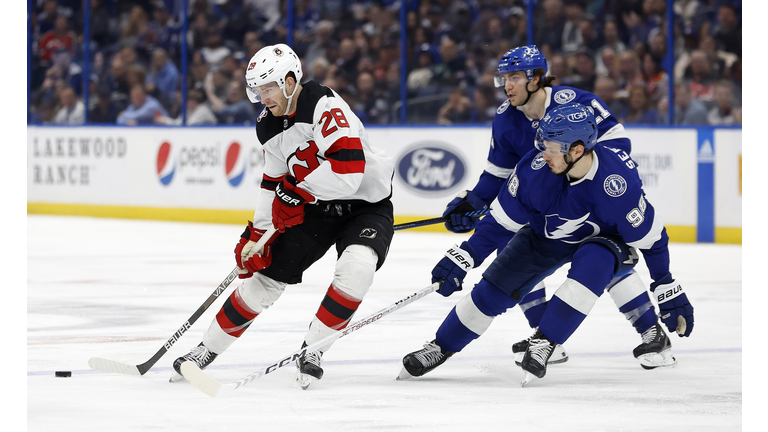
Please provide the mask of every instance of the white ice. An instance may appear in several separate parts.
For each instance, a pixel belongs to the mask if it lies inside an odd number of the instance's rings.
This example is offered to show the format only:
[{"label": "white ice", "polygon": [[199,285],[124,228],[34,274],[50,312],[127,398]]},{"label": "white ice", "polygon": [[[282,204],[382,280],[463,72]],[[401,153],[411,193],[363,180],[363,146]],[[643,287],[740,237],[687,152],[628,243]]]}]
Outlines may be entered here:
[{"label": "white ice", "polygon": [[[433,338],[438,325],[468,289],[446,298],[434,293],[338,341],[324,357],[325,377],[305,391],[296,386],[292,364],[246,385],[227,398],[211,398],[187,383],[168,384],[172,361],[197,344],[224,300],[218,300],[146,375],[139,377],[97,372],[88,368],[88,358],[102,357],[133,364],[146,362],[198,307],[234,267],[233,250],[242,226],[32,215],[27,217],[26,418],[28,431],[278,431],[289,430],[340,431],[384,430],[451,431],[734,431],[748,428],[742,421],[742,246],[674,243],[670,246],[673,274],[682,283],[695,309],[695,328],[690,338],[671,337],[678,367],[648,371],[641,368],[630,352],[641,340],[606,293],[579,329],[565,345],[571,361],[549,367],[546,377],[521,388],[522,371],[514,365],[510,345],[532,333],[517,307],[496,319],[485,334],[438,369],[416,380],[396,381],[402,357]],[[332,277],[334,256],[331,252],[305,273],[303,283],[290,287],[274,306],[258,317],[244,335],[207,370],[218,381],[235,381],[297,349]],[[398,230],[387,259],[355,318],[360,319],[430,284],[430,270],[448,247],[466,236]],[[546,280],[549,294],[566,277],[564,268]],[[466,278],[469,287],[479,280],[481,271],[476,269]],[[57,370],[72,370],[72,378],[54,378]],[[639,264],[640,276],[651,282],[643,262]]]}]

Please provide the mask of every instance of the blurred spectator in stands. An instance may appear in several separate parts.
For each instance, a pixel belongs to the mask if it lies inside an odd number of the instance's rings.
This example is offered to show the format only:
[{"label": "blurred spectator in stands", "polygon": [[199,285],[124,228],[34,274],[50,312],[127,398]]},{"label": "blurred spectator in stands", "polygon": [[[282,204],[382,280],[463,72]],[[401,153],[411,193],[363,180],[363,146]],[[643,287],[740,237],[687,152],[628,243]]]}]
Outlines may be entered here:
[{"label": "blurred spectator in stands", "polygon": [[456,42],[447,37],[443,37],[439,45],[440,63],[436,64],[433,71],[434,75],[433,79],[441,86],[455,87],[468,78],[465,53],[460,53]]},{"label": "blurred spectator in stands", "polygon": [[211,78],[206,81],[205,92],[211,109],[215,115],[218,123],[225,124],[254,124],[256,112],[255,107],[245,96],[245,89],[241,80],[232,80],[228,85],[226,99],[220,99],[213,90],[213,83]]},{"label": "blurred spectator in stands", "polygon": [[55,24],[54,28],[43,34],[40,38],[38,54],[44,65],[50,64],[53,58],[54,53],[63,48],[73,54],[75,53],[75,46],[77,37],[75,33],[69,29],[69,18],[62,15],[56,15]]},{"label": "blurred spectator in stands", "polygon": [[652,54],[646,53],[643,59],[642,68],[642,76],[651,99],[654,106],[663,97],[668,96],[669,78],[666,72],[662,70],[659,64]]},{"label": "blurred spectator in stands", "polygon": [[153,52],[151,65],[148,73],[146,77],[146,87],[148,92],[154,95],[167,109],[172,104],[172,100],[176,91],[180,84],[180,74],[175,64],[170,60],[166,51],[162,48],[156,48]]},{"label": "blurred spectator in stands", "polygon": [[243,38],[245,33],[253,26],[251,5],[240,0],[220,0],[213,6],[214,15],[220,17],[215,28],[221,35],[223,39],[228,42],[229,48],[234,51],[240,48],[239,43]]},{"label": "blurred spectator in stands", "polygon": [[460,87],[456,87],[450,92],[447,103],[441,107],[438,113],[437,119],[437,123],[445,125],[460,123],[469,123],[472,119],[472,103],[466,94],[466,91]]},{"label": "blurred spectator in stands", "polygon": [[336,63],[339,69],[345,72],[350,77],[356,77],[357,66],[360,56],[353,40],[349,38],[344,38],[339,45],[339,57]]},{"label": "blurred spectator in stands", "polygon": [[686,76],[690,81],[692,97],[702,100],[706,104],[714,100],[714,90],[716,79],[712,72],[711,65],[705,52],[701,50],[694,50],[691,54],[691,58],[689,67]]},{"label": "blurred spectator in stands", "polygon": [[461,1],[443,0],[444,5],[446,3],[451,6],[443,5],[443,9],[448,9],[448,14],[447,19],[452,28],[448,35],[461,46],[465,45],[471,42],[471,32],[473,16],[467,3]]},{"label": "blurred spectator in stands", "polygon": [[628,101],[625,110],[618,115],[619,121],[626,124],[657,124],[658,120],[658,112],[651,101],[646,88],[644,85],[634,85],[630,88]]},{"label": "blurred spectator in stands", "polygon": [[708,113],[707,118],[709,125],[733,125],[740,123],[740,112],[738,115],[738,122],[734,112],[741,109],[735,106],[735,101],[733,89],[730,82],[723,80],[715,83],[715,90],[714,95],[715,105]]},{"label": "blurred spectator in stands", "polygon": [[594,53],[598,49],[603,45],[604,38],[596,30],[594,19],[590,18],[583,18],[579,27],[583,42],[582,44],[585,49]]},{"label": "blurred spectator in stands", "polygon": [[567,57],[575,54],[585,48],[583,36],[581,32],[581,23],[585,16],[584,11],[584,6],[577,2],[566,3],[564,11],[565,21],[563,28],[560,52]]},{"label": "blurred spectator in stands", "polygon": [[43,10],[36,17],[37,26],[38,26],[37,30],[39,35],[43,35],[48,32],[54,29],[56,24],[55,23],[58,16],[58,4],[56,0],[45,0],[43,3]]},{"label": "blurred spectator in stands", "polygon": [[734,91],[734,95],[736,99],[736,106],[742,106],[742,63],[740,59],[735,61],[731,67],[728,75],[731,82],[733,86]]},{"label": "blurred spectator in stands", "polygon": [[710,34],[714,36],[719,49],[723,51],[733,53],[740,57],[742,56],[742,29],[739,20],[739,13],[736,6],[728,2],[723,2],[719,7],[717,13],[717,21],[711,29]]},{"label": "blurred spectator in stands", "polygon": [[367,124],[384,124],[389,121],[390,109],[386,99],[380,95],[375,86],[375,80],[372,74],[368,72],[362,72],[357,76],[356,87],[357,91],[356,98],[358,110],[355,111],[362,114],[361,120]]},{"label": "blurred spectator in stands", "polygon": [[308,67],[308,73],[305,73],[306,80],[313,80],[318,82],[322,82],[326,75],[330,64],[324,57],[320,57],[315,59],[313,63]]},{"label": "blurred spectator in stands", "polygon": [[422,26],[430,29],[434,38],[430,43],[439,46],[444,36],[448,36],[452,30],[451,26],[444,18],[442,8],[434,3],[433,5],[429,6],[424,20],[422,20]]},{"label": "blurred spectator in stands", "polygon": [[487,85],[478,85],[474,91],[474,102],[471,121],[472,123],[491,124],[495,116],[498,105],[496,102],[495,88]]},{"label": "blurred spectator in stands", "polygon": [[63,73],[61,71],[60,67],[54,65],[46,70],[44,79],[39,88],[33,92],[32,99],[37,106],[44,101],[50,101],[53,105],[54,109],[59,103],[58,95],[56,91],[57,83],[60,83],[60,86],[65,86],[64,82],[62,78]]},{"label": "blurred spectator in stands", "polygon": [[383,96],[390,108],[390,123],[399,122],[399,112],[395,112],[391,111],[397,106],[398,106],[401,99],[400,90],[400,65],[396,61],[388,65],[385,77],[383,93],[382,98]]},{"label": "blurred spectator in stands", "polygon": [[58,124],[67,124],[71,125],[82,124],[85,122],[85,107],[82,101],[78,100],[76,93],[71,87],[65,87],[61,92],[60,98],[61,102],[61,107],[54,117],[51,123]]},{"label": "blurred spectator in stands", "polygon": [[[206,80],[210,79],[212,90],[218,98],[224,100],[227,96],[229,84],[232,78],[230,74],[226,73],[223,69],[216,67],[211,67],[208,76],[206,76]],[[204,85],[200,92],[205,93],[206,81],[203,81]]]},{"label": "blurred spectator in stands", "polygon": [[619,98],[629,97],[630,90],[633,86],[640,85],[644,85],[639,60],[634,50],[626,50],[619,55],[619,78],[617,82],[619,90]]},{"label": "blurred spectator in stands", "polygon": [[599,76],[603,76],[608,77],[615,81],[620,80],[619,63],[619,59],[613,48],[607,47],[602,50],[596,65],[596,70]]},{"label": "blurred spectator in stands", "polygon": [[725,77],[728,73],[728,70],[739,57],[735,54],[718,49],[714,37],[707,35],[702,35],[699,44],[699,48],[707,54],[708,61],[713,71],[713,76],[717,79]]},{"label": "blurred spectator in stands", "polygon": [[[691,91],[689,83],[683,82],[675,84],[674,101],[675,106],[674,113],[674,120],[676,125],[703,125],[708,124],[707,116],[708,112],[706,106],[699,100],[692,97]],[[663,124],[668,124],[667,112],[668,102],[667,98],[663,98],[659,103],[663,106],[659,110],[662,115]]]},{"label": "blurred spectator in stands", "polygon": [[[214,18],[211,14],[201,11],[190,13],[190,21],[188,25],[188,33],[187,37],[189,42],[189,47],[197,50],[201,49],[207,44],[207,35],[212,32],[216,31],[211,22]],[[205,2],[198,2],[194,5],[205,4]]]},{"label": "blurred spectator in stands", "polygon": [[55,103],[50,100],[44,100],[32,108],[30,115],[30,123],[37,124],[50,124],[52,120],[55,113]]},{"label": "blurred spectator in stands", "polygon": [[[186,125],[215,125],[217,122],[215,115],[205,102],[205,97],[202,91],[193,89],[188,91],[186,109]],[[154,117],[155,124],[176,125],[182,125],[183,119],[181,115],[176,118],[170,118],[166,113],[162,113]]]},{"label": "blurred spectator in stands", "polygon": [[167,112],[163,106],[153,97],[147,94],[146,90],[143,84],[139,84],[132,87],[130,91],[130,96],[131,104],[123,112],[118,115],[117,124],[132,126],[142,124],[151,124],[155,122],[155,116],[167,116]]},{"label": "blurred spectator in stands", "polygon": [[[146,86],[146,80],[147,74],[145,69],[141,65],[137,64],[134,64],[128,68],[127,75],[127,81],[130,88],[140,84]],[[147,90],[149,94],[149,90],[147,89]]]},{"label": "blurred spectator in stands", "polygon": [[[243,0],[248,5],[253,14],[251,26],[257,28],[260,34],[260,40],[267,45],[271,45],[285,41],[285,36],[280,37],[280,32],[286,29],[280,29],[281,13],[280,6],[281,2],[278,0]],[[288,2],[282,2],[284,6]]]},{"label": "blurred spectator in stands", "polygon": [[555,54],[550,58],[550,64],[548,68],[550,77],[551,76],[557,77],[556,85],[562,85],[571,86],[577,82],[577,77],[575,77],[569,66],[565,57],[559,54]]},{"label": "blurred spectator in stands", "polygon": [[666,5],[665,0],[642,0],[642,4],[640,14],[632,10],[622,15],[622,19],[629,32],[628,42],[629,46],[635,47],[637,43],[648,44],[653,34],[659,31],[664,17],[666,13]]},{"label": "blurred spectator in stands", "polygon": [[149,57],[145,58],[140,56],[137,51],[133,46],[124,46],[117,52],[116,56],[121,58],[124,62],[127,68],[129,68],[134,65],[140,65],[146,70],[149,64]]},{"label": "blurred spectator in stands", "polygon": [[147,13],[141,5],[134,5],[127,16],[124,16],[120,24],[121,32],[119,40],[119,43],[125,46],[137,46],[140,38],[145,32],[149,23],[149,19]]},{"label": "blurred spectator in stands", "polygon": [[576,88],[590,92],[593,92],[595,84],[597,78],[594,59],[594,55],[591,51],[583,50],[576,54],[576,65],[577,81],[571,85]]},{"label": "blurred spectator in stands", "polygon": [[515,6],[510,9],[507,21],[502,27],[503,32],[501,37],[497,39],[504,39],[508,41],[508,46],[511,47],[526,45],[527,41],[527,17],[525,12],[522,7]]},{"label": "blurred spectator in stands", "polygon": [[617,115],[623,111],[625,107],[623,103],[616,98],[617,87],[615,81],[608,77],[601,77],[596,80],[593,93],[597,96],[604,102],[604,106],[608,108],[614,115]]},{"label": "blurred spectator in stands", "polygon": [[[432,80],[434,76],[434,69],[435,65],[433,53],[432,53],[428,45],[422,45],[417,50],[417,66],[407,75],[407,88],[415,94],[425,95],[427,87],[431,89]],[[434,90],[430,90],[430,92],[434,92]]]},{"label": "blurred spectator in stands", "polygon": [[106,85],[99,85],[96,92],[97,96],[97,101],[94,107],[89,110],[88,121],[89,123],[110,124],[115,124],[120,110],[118,106],[112,100],[112,92]]},{"label": "blurred spectator in stands", "polygon": [[473,43],[477,44],[488,45],[504,37],[505,27],[501,16],[496,16],[489,19],[486,26],[477,29],[477,32],[473,34],[472,39]]},{"label": "blurred spectator in stands", "polygon": [[305,53],[299,56],[301,57],[305,65],[312,66],[316,59],[322,57],[329,61],[335,61],[335,59],[330,58],[328,51],[330,46],[337,43],[333,40],[334,25],[331,21],[323,20],[316,25],[316,32],[314,36],[313,41],[307,48]]},{"label": "blurred spectator in stands", "polygon": [[191,68],[191,72],[187,84],[190,89],[194,88],[203,91],[205,86],[205,80],[211,69],[209,64],[204,61],[200,53],[196,53],[193,57]]},{"label": "blurred spectator in stands", "polygon": [[108,8],[105,4],[105,0],[90,0],[90,39],[92,44],[92,48],[96,50],[102,50],[107,48],[117,42],[119,33],[116,20],[111,15]]},{"label": "blurred spectator in stands", "polygon": [[210,64],[213,67],[221,67],[225,58],[231,54],[231,50],[225,46],[223,37],[218,31],[209,31],[205,38],[206,44],[200,51],[206,63]]},{"label": "blurred spectator in stands", "polygon": [[147,42],[152,42],[147,44],[146,49],[154,52],[154,48],[161,48],[166,51],[166,56],[173,61],[180,60],[180,41],[181,25],[176,23],[163,0],[154,0],[152,3],[152,15],[153,19],[148,23],[145,33]]},{"label": "blurred spectator in stands", "polygon": [[59,78],[63,80],[69,86],[74,90],[77,95],[81,95],[82,91],[83,71],[81,66],[75,62],[72,61],[73,56],[71,52],[60,47],[53,55],[52,61],[53,65],[58,68],[60,73]]},{"label": "blurred spectator in stands", "polygon": [[620,38],[618,26],[614,20],[605,20],[603,27],[603,45],[596,50],[596,68],[600,74],[606,74],[609,66],[605,64],[604,51],[610,50],[612,54],[610,58],[614,58],[627,49],[625,45]]},{"label": "blurred spectator in stands", "polygon": [[564,6],[562,0],[544,0],[541,4],[542,14],[534,18],[535,22],[534,27],[534,42],[541,50],[545,44],[554,52],[560,52],[562,44],[564,28],[566,20]]},{"label": "blurred spectator in stands", "polygon": [[666,57],[666,32],[658,32],[651,37],[651,40],[648,46],[648,54],[652,55],[653,58],[662,70],[667,70],[668,64]]}]

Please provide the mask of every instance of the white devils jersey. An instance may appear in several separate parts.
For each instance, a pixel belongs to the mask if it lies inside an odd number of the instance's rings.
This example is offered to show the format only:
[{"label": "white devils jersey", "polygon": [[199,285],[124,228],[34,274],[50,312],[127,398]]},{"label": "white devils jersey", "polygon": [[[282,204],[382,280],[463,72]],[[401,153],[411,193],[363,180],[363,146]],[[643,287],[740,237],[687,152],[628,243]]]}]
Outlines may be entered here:
[{"label": "white devils jersey", "polygon": [[342,98],[331,89],[309,80],[303,87],[298,97],[296,112],[290,116],[275,117],[266,107],[257,119],[256,132],[265,152],[264,174],[253,222],[256,228],[265,229],[272,225],[272,205],[275,187],[287,174],[296,178],[298,186],[315,196],[317,201],[360,200],[375,203],[391,196],[394,167],[393,161],[381,150],[370,146],[368,136],[362,123]]}]

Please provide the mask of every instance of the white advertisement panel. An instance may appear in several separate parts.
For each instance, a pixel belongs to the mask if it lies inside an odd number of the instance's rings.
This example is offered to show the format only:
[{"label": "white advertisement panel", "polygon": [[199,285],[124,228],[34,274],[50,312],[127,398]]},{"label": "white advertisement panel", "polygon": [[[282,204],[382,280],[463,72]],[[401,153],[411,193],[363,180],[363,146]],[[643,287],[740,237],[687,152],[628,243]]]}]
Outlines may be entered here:
[{"label": "white advertisement panel", "polygon": [[742,131],[734,129],[724,129],[714,131],[715,177],[715,227],[742,227]]},{"label": "white advertisement panel", "polygon": [[632,144],[631,158],[637,163],[640,176],[648,199],[664,220],[665,225],[684,226],[697,226],[697,131],[693,129],[649,129],[627,128]]}]

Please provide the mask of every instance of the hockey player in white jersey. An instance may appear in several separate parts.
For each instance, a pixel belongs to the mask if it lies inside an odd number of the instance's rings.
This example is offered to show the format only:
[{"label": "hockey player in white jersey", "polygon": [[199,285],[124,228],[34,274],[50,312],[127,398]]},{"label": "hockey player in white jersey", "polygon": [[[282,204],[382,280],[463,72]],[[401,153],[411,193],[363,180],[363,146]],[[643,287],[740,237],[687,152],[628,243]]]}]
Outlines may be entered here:
[{"label": "hockey player in white jersey", "polygon": [[[581,104],[570,104],[555,108],[544,116],[537,131],[536,148],[522,158],[492,204],[487,223],[495,224],[494,232],[509,231],[513,237],[483,274],[483,278],[451,311],[437,330],[435,339],[403,359],[404,370],[399,377],[420,376],[432,370],[484,333],[495,317],[518,304],[536,285],[563,265],[570,263],[567,279],[556,291],[544,311],[536,332],[529,340],[521,364],[526,372],[539,378],[545,375],[548,361],[558,344],[563,344],[582,322],[606,287],[630,273],[639,259],[636,248],[642,252],[653,281],[651,288],[657,298],[662,321],[670,331],[688,337],[693,329],[693,309],[680,284],[675,281],[669,269],[668,237],[661,219],[645,196],[635,163],[624,150],[608,146],[597,146],[597,125],[593,112]],[[639,315],[638,322],[645,322],[653,336],[647,352],[635,353],[643,365],[651,368],[673,364],[670,341],[657,321],[653,304],[649,300],[635,306]]]},{"label": "hockey player in white jersey", "polygon": [[[375,273],[384,263],[393,234],[393,208],[391,199],[394,164],[382,151],[371,147],[363,125],[350,108],[334,91],[313,81],[301,84],[302,72],[300,59],[285,43],[263,48],[250,59],[245,75],[248,96],[253,103],[260,102],[266,107],[257,119],[256,131],[265,153],[264,173],[259,194],[255,201],[255,211],[235,249],[235,258],[243,281],[226,301],[205,333],[202,342],[189,353],[173,362],[175,373],[171,381],[182,380],[180,365],[186,361],[194,361],[202,370],[225,351],[251,324],[256,317],[270,307],[289,285],[301,283],[303,272],[335,245],[337,256],[334,276],[304,338],[303,346],[311,345],[346,327],[372,284]],[[322,378],[321,359],[330,344],[315,352],[309,352],[297,359],[297,382],[305,389],[315,380]],[[273,226],[278,230],[260,251],[253,250],[254,244]]]},{"label": "hockey player in white jersey", "polygon": [[[631,142],[623,126],[599,97],[592,93],[571,87],[552,85],[556,77],[548,76],[546,58],[535,45],[513,48],[503,55],[498,64],[495,81],[497,87],[503,87],[508,98],[498,109],[493,121],[491,132],[491,143],[486,167],[472,190],[463,191],[446,206],[443,216],[448,219],[445,225],[450,232],[463,233],[475,230],[470,239],[452,248],[432,270],[432,282],[444,280],[439,293],[446,296],[460,288],[467,271],[453,262],[450,254],[459,253],[472,259],[476,268],[495,251],[499,254],[513,234],[505,230],[498,231],[490,219],[483,221],[465,216],[466,213],[489,207],[521,158],[534,147],[535,134],[541,119],[548,113],[564,104],[578,103],[590,107],[595,113],[597,129],[597,145],[609,145],[631,154]],[[651,312],[637,308],[649,299],[642,280],[633,271],[607,289],[619,310],[630,322],[643,340],[635,350],[635,357],[654,336],[646,331],[654,329],[649,316],[640,317]],[[545,287],[542,281],[518,303],[532,329],[536,329],[547,305]],[[528,339],[513,344],[512,349],[519,365],[528,343]],[[568,354],[559,344],[550,360],[553,364],[568,361]],[[641,366],[650,366],[641,361]]]}]

